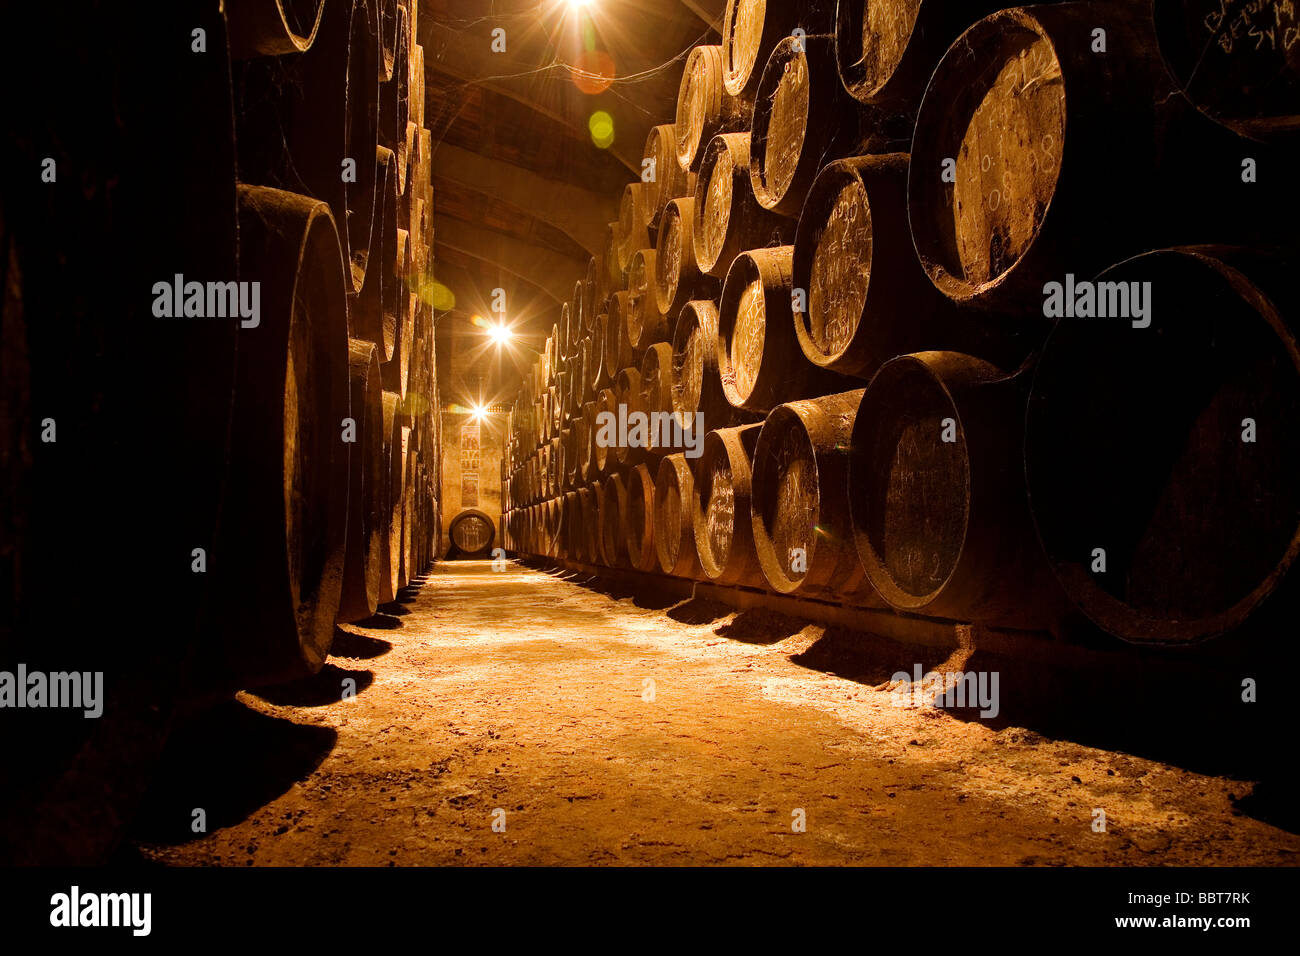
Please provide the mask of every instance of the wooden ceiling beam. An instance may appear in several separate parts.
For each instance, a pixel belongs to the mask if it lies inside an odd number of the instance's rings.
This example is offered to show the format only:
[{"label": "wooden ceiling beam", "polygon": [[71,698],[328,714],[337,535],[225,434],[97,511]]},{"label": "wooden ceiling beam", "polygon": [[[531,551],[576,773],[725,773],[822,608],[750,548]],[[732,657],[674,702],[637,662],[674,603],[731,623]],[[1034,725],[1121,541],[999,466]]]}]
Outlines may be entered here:
[{"label": "wooden ceiling beam", "polygon": [[435,214],[435,236],[438,243],[496,266],[504,272],[529,282],[545,292],[558,304],[571,297],[575,283],[586,275],[586,262],[508,236],[483,225],[469,223],[443,215]]},{"label": "wooden ceiling beam", "polygon": [[603,250],[605,232],[603,224],[617,218],[617,203],[614,196],[587,190],[548,178],[530,170],[444,143],[435,148],[433,155],[433,175],[470,190],[487,195],[518,208],[522,213],[550,224],[564,233],[593,256],[599,256]]}]

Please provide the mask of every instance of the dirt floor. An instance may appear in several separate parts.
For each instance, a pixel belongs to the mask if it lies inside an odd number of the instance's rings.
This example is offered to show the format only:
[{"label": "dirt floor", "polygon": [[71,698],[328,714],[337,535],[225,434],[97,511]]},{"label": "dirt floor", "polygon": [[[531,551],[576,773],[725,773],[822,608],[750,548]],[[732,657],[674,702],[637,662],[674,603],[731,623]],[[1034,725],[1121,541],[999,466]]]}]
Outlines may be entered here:
[{"label": "dirt floor", "polygon": [[[141,822],[135,846],[146,860],[176,865],[663,864],[765,864],[1005,865],[1020,864],[1290,864],[1300,860],[1300,837],[1241,810],[1252,784],[1049,737],[1024,728],[960,719],[929,706],[899,707],[883,682],[837,676],[818,654],[825,630],[760,612],[736,613],[697,601],[676,605],[647,596],[615,596],[515,564],[495,573],[487,561],[441,565],[403,604],[340,634],[336,655],[316,679],[218,705],[174,741]],[[1096,808],[1106,812],[1106,832],[1093,831]],[[352,680],[356,696],[341,699]]]}]

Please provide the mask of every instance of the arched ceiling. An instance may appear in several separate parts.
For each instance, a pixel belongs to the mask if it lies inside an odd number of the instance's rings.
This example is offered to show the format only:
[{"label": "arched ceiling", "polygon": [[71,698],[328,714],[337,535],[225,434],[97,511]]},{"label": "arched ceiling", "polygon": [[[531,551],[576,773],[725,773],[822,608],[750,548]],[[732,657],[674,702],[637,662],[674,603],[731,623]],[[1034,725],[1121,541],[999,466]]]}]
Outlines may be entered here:
[{"label": "arched ceiling", "polygon": [[[438,351],[443,402],[504,400],[517,389],[527,347],[540,348],[591,257],[599,254],[624,184],[639,177],[645,139],[651,126],[672,121],[685,55],[698,42],[718,42],[724,0],[419,0],[416,34],[425,51],[426,124],[434,141],[435,278],[454,295],[455,306],[438,314]],[[507,290],[507,318],[519,337],[518,355],[497,357],[502,350],[488,345],[482,321],[495,288]],[[613,117],[614,141],[603,149],[594,142],[587,123],[598,109]],[[614,80],[604,89],[581,90],[575,70],[591,74],[612,60]],[[504,30],[505,52],[493,52],[494,30]]]}]

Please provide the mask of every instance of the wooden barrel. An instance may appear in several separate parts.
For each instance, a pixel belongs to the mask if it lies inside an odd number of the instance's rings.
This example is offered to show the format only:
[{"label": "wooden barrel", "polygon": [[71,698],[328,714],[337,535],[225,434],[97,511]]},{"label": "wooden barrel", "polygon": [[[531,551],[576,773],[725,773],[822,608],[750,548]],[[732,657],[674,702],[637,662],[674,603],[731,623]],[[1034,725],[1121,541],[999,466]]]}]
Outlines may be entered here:
[{"label": "wooden barrel", "polygon": [[318,671],[332,643],[343,578],[347,487],[347,448],[340,440],[340,425],[348,413],[348,344],[346,326],[346,278],[336,230],[327,204],[268,187],[239,187],[242,278],[261,285],[260,325],[244,333],[256,336],[258,346],[239,351],[233,433],[241,437],[233,444],[221,553],[251,555],[254,559],[223,563],[220,588],[229,609],[237,608],[240,625],[228,640],[229,668],[268,681]]},{"label": "wooden barrel", "polygon": [[579,462],[578,473],[582,482],[593,481],[597,474],[594,451],[597,428],[596,418],[598,405],[594,401],[584,403],[581,414],[575,422],[575,427],[579,430],[578,449]]},{"label": "wooden barrel", "polygon": [[381,363],[391,360],[396,346],[398,325],[409,302],[410,291],[402,258],[405,254],[403,234],[397,225],[398,195],[397,172],[400,166],[391,152],[386,158],[381,153],[377,158],[380,171],[379,179],[381,192],[376,201],[376,227],[379,231],[376,241],[376,270],[379,276],[380,307],[382,316],[381,338],[376,343],[379,347],[378,358]]},{"label": "wooden barrel", "polygon": [[[1078,607],[1102,628],[1126,640],[1160,644],[1196,641],[1238,627],[1284,584],[1300,545],[1300,455],[1292,438],[1300,421],[1300,354],[1289,319],[1300,312],[1294,289],[1295,260],[1226,249],[1199,248],[1152,252],[1108,269],[1097,282],[1150,282],[1150,326],[1137,328],[1123,320],[1062,319],[1051,335],[1036,373],[1028,411],[1025,456],[1030,499],[1039,537],[1062,585]],[[1104,551],[1105,571],[1100,570],[1096,550]]]},{"label": "wooden barrel", "polygon": [[548,409],[550,418],[547,427],[547,441],[553,442],[558,441],[560,430],[564,421],[563,410],[563,396],[570,372],[556,372],[556,384],[551,386],[548,390]]},{"label": "wooden barrel", "polygon": [[538,471],[538,494],[541,499],[549,498],[551,490],[550,485],[552,444],[548,441],[539,448],[537,465]]},{"label": "wooden barrel", "polygon": [[324,0],[243,0],[227,0],[225,8],[231,57],[240,58],[259,56],[276,56],[306,51],[312,46],[319,28]]},{"label": "wooden barrel", "polygon": [[579,543],[584,535],[581,525],[581,511],[576,490],[571,490],[562,495],[564,504],[560,545],[557,551],[557,557],[580,562]]},{"label": "wooden barrel", "polygon": [[593,526],[597,516],[591,487],[584,486],[575,490],[575,509],[578,513],[574,523],[574,537],[571,541],[571,552],[579,562],[589,564],[594,563],[595,557],[592,547],[594,541]]},{"label": "wooden barrel", "polygon": [[573,351],[572,346],[573,337],[572,332],[572,303],[565,301],[561,306],[559,320],[553,325],[552,338],[556,344],[557,354],[563,357],[571,355]]},{"label": "wooden barrel", "polygon": [[693,196],[670,200],[660,220],[655,258],[655,291],[657,308],[670,324],[675,322],[685,304],[692,299],[716,298],[719,284],[715,278],[703,275],[699,268],[694,249],[695,200]]},{"label": "wooden barrel", "polygon": [[764,66],[779,42],[794,35],[795,29],[801,29],[805,36],[829,34],[834,20],[835,0],[728,0],[723,17],[722,36],[724,89],[731,95],[750,101],[754,100]]},{"label": "wooden barrel", "polygon": [[[399,53],[399,35],[401,30],[405,29],[409,40],[409,19],[403,20],[398,15],[406,11],[399,6],[398,0],[376,0],[377,14],[377,25],[380,43],[380,56],[379,69],[381,82],[388,82],[393,78]],[[403,46],[400,51],[409,66],[409,47]]]},{"label": "wooden barrel", "polygon": [[588,334],[592,318],[586,313],[587,303],[587,297],[585,293],[585,281],[580,279],[575,282],[573,297],[570,301],[570,312],[571,320],[566,347],[568,354],[573,354],[578,348],[583,337]]},{"label": "wooden barrel", "polygon": [[381,373],[385,389],[405,397],[409,382],[410,361],[415,339],[415,320],[418,307],[418,297],[413,293],[408,293],[397,320],[393,326],[393,347],[390,359],[381,364]]},{"label": "wooden barrel", "polygon": [[585,403],[575,413],[571,421],[572,462],[570,466],[571,484],[575,488],[588,480],[588,466],[590,458],[591,433],[585,411],[585,404],[595,403]]},{"label": "wooden barrel", "polygon": [[669,332],[665,316],[659,308],[656,292],[656,254],[654,249],[642,249],[635,253],[630,263],[627,308],[624,317],[628,338],[634,352],[639,355],[653,343],[663,340]]},{"label": "wooden barrel", "polygon": [[788,37],[777,44],[764,70],[758,92],[751,130],[749,173],[755,197],[762,207],[785,216],[797,217],[820,167],[834,157],[884,150],[888,137],[874,113],[850,98],[839,81],[832,38],[823,36]]},{"label": "wooden barrel", "polygon": [[606,439],[600,424],[600,416],[604,415],[613,416],[616,420],[618,412],[618,399],[614,388],[606,388],[601,390],[594,408],[596,418],[592,438],[592,450],[593,466],[596,474],[606,475],[617,460],[612,444]]},{"label": "wooden barrel", "polygon": [[733,406],[754,412],[766,412],[782,402],[843,391],[851,384],[842,376],[810,364],[798,349],[794,325],[792,274],[793,246],[748,251],[737,257],[726,279],[718,312],[717,365],[724,394]]},{"label": "wooden barrel", "polygon": [[686,303],[677,321],[672,340],[672,395],[673,411],[684,421],[693,420],[697,413],[703,413],[705,430],[710,431],[732,425],[738,413],[751,417],[749,413],[738,412],[728,401],[724,392],[718,367],[718,311],[715,303],[706,299]]},{"label": "wooden barrel", "polygon": [[474,509],[466,509],[457,514],[448,527],[448,534],[454,550],[452,555],[472,559],[482,559],[490,556],[496,537],[496,530],[492,518],[484,512]]},{"label": "wooden barrel", "polygon": [[595,374],[593,370],[599,360],[594,350],[595,344],[591,336],[586,336],[581,342],[572,364],[572,373],[570,387],[570,399],[566,411],[567,415],[573,415],[587,399],[591,389],[591,377]]},{"label": "wooden barrel", "polygon": [[694,481],[690,465],[683,453],[665,456],[660,462],[655,482],[654,523],[654,541],[659,570],[672,576],[690,578],[702,578],[702,571],[695,550],[693,515],[694,503]]},{"label": "wooden barrel", "polygon": [[588,562],[594,564],[604,564],[603,544],[600,518],[605,491],[603,483],[595,482],[586,488],[582,503],[584,510],[583,527],[585,538],[584,547]]},{"label": "wooden barrel", "polygon": [[621,289],[626,287],[633,257],[637,251],[654,245],[650,221],[650,209],[647,186],[639,181],[625,185],[620,205],[619,234],[621,238],[616,251],[618,267],[622,276],[619,285]]},{"label": "wooden barrel", "polygon": [[606,364],[606,354],[609,334],[609,315],[603,312],[595,317],[590,335],[591,345],[591,362],[589,387],[593,393],[597,395],[612,382],[611,367]]},{"label": "wooden barrel", "polygon": [[[621,369],[617,377],[614,389],[617,403],[616,416],[623,417],[630,423],[635,415],[645,411],[642,405],[640,370],[635,367]],[[645,449],[641,447],[633,447],[630,441],[632,437],[630,424],[626,441],[620,439],[613,444],[614,459],[619,466],[629,466],[641,460],[645,454]]]},{"label": "wooden barrel", "polygon": [[1007,5],[999,0],[977,0],[955,4],[946,0],[840,0],[836,11],[835,50],[839,74],[845,90],[861,102],[876,105],[887,105],[904,113],[914,115],[937,63],[967,27],[977,20]]},{"label": "wooden barrel", "polygon": [[[313,44],[303,54],[250,60],[236,85],[240,179],[312,196],[329,203],[337,224],[350,292],[360,291],[369,255],[375,194],[375,148],[378,144],[379,47],[374,11],[368,4],[324,4]],[[355,175],[343,176],[343,161],[355,160]]]},{"label": "wooden barrel", "polygon": [[672,346],[665,342],[658,342],[647,349],[643,358],[640,370],[639,393],[639,408],[649,416],[649,432],[647,449],[657,454],[665,454],[678,449],[674,442],[682,436],[680,430],[694,426],[694,418],[676,419],[673,413],[673,357]]},{"label": "wooden barrel", "polygon": [[[400,536],[401,494],[404,481],[403,428],[400,410],[402,402],[400,394],[385,389],[381,395],[384,447],[383,456],[385,489],[384,494],[385,508],[380,546],[380,560],[382,572],[380,577],[378,603],[382,605],[394,601],[400,588]],[[398,527],[395,541],[393,532],[394,518]]]},{"label": "wooden barrel", "polygon": [[1153,11],[1160,50],[1173,76],[1189,100],[1207,116],[1242,134],[1257,139],[1292,139],[1300,128],[1300,12],[1290,3],[1253,3],[1246,0],[1154,0]]},{"label": "wooden barrel", "polygon": [[[410,24],[408,10],[394,5],[395,29],[391,77],[381,83],[379,98],[379,142],[394,153],[393,169],[390,174],[396,187],[396,195],[404,195],[407,166],[407,142],[406,131],[410,118],[409,62]],[[392,224],[396,219],[388,219]]]},{"label": "wooden barrel", "polygon": [[620,259],[621,239],[619,222],[612,222],[607,225],[605,241],[601,258],[603,263],[602,276],[602,286],[610,292],[625,289],[627,281],[625,263]]},{"label": "wooden barrel", "polygon": [[691,192],[688,172],[679,165],[676,158],[676,131],[672,123],[652,127],[647,136],[643,159],[652,162],[652,177],[647,183],[647,201],[649,209],[649,225],[653,228],[658,228],[665,208],[671,200],[687,195]]},{"label": "wooden barrel", "polygon": [[795,223],[764,209],[757,203],[750,180],[750,134],[732,133],[714,137],[705,151],[695,194],[693,238],[696,261],[701,272],[724,279],[736,256],[744,250],[785,244],[793,240]]},{"label": "wooden barrel", "polygon": [[1016,364],[1021,347],[1006,326],[976,322],[957,313],[950,301],[936,290],[923,271],[908,240],[906,200],[908,157],[904,153],[850,158],[829,163],[819,175],[805,205],[796,237],[793,262],[793,286],[806,292],[801,301],[796,300],[795,331],[803,353],[814,365],[867,379],[885,362],[896,356],[922,350],[949,349]]},{"label": "wooden barrel", "polygon": [[[953,301],[1010,314],[1041,316],[1044,285],[1070,274],[1089,277],[1108,264],[1161,243],[1256,238],[1284,220],[1266,183],[1242,183],[1242,144],[1193,111],[1176,92],[1157,53],[1150,16],[1135,4],[1068,2],[1000,11],[972,26],[937,66],[919,111],[912,149],[912,169],[937,172],[909,177],[909,217],[916,249],[932,282]],[[1102,56],[1077,38],[1104,29],[1108,51]],[[1294,212],[1295,190],[1276,194]],[[949,177],[937,174],[951,160]]]},{"label": "wooden barrel", "polygon": [[557,430],[556,436],[550,440],[550,455],[548,461],[548,472],[546,480],[547,497],[554,497],[562,494],[564,483],[566,446],[561,432]]},{"label": "wooden barrel", "polygon": [[388,483],[384,457],[383,404],[377,345],[353,338],[349,343],[350,418],[354,432],[348,454],[347,528],[344,567],[338,621],[345,623],[369,617],[375,613],[380,598],[380,581],[386,570],[381,560],[388,512]]},{"label": "wooden barrel", "polygon": [[710,432],[705,440],[703,453],[696,472],[696,491],[692,516],[698,558],[707,578],[720,584],[758,585],[763,580],[754,545],[752,523],[749,517],[751,504],[751,464],[761,425],[754,424]]},{"label": "wooden barrel", "polygon": [[635,353],[628,335],[628,319],[631,308],[629,292],[621,291],[613,294],[607,302],[607,310],[608,320],[602,362],[612,381],[621,369],[630,366],[638,357]]},{"label": "wooden barrel", "polygon": [[853,430],[848,487],[857,550],[872,585],[889,605],[912,613],[992,625],[1033,628],[1054,626],[1062,610],[1059,590],[1051,580],[1029,520],[1023,475],[1019,422],[1023,419],[1025,392],[1022,375],[1011,375],[981,360],[954,352],[926,352],[896,358],[883,366],[865,391]]},{"label": "wooden barrel", "polygon": [[623,515],[627,554],[633,567],[641,571],[654,571],[659,568],[654,542],[654,478],[648,465],[643,463],[630,470],[626,480],[626,501]]},{"label": "wooden barrel", "polygon": [[628,567],[629,563],[626,547],[625,518],[628,497],[625,481],[621,474],[612,474],[606,480],[604,486],[604,497],[600,504],[600,519],[603,553],[606,564],[611,567]]},{"label": "wooden barrel", "polygon": [[[423,46],[414,42],[411,47],[411,114],[417,126],[423,126],[425,122],[426,91],[425,82],[425,59]],[[413,20],[412,29],[412,36],[418,36],[418,23]],[[412,4],[413,17],[415,7]]]},{"label": "wooden barrel", "polygon": [[[415,179],[414,170],[418,146],[417,141],[417,131],[419,127],[413,120],[413,114],[410,110],[414,101],[408,94],[408,119],[405,136],[406,150],[405,173],[401,180],[403,187],[402,196],[406,201],[399,205],[399,214],[402,218],[403,228],[410,229],[410,204],[409,200],[414,190],[408,187]],[[416,78],[412,74],[410,87],[413,91]]]},{"label": "wooden barrel", "polygon": [[835,596],[839,598],[862,589],[863,577],[854,542],[847,495],[850,439],[863,389],[787,404],[775,408],[762,425],[753,459],[751,521],[757,557],[767,582],[776,592]]},{"label": "wooden barrel", "polygon": [[[412,257],[410,235],[408,229],[399,227],[397,237],[398,246],[397,250],[396,265],[399,275],[409,279],[413,274],[413,261]],[[398,202],[398,214],[400,219],[403,204]]]},{"label": "wooden barrel", "polygon": [[[349,336],[384,346],[386,338],[391,338],[395,332],[396,320],[396,277],[386,271],[380,262],[384,254],[384,229],[391,225],[394,244],[393,253],[395,257],[396,223],[384,219],[385,212],[396,212],[396,194],[392,193],[391,209],[387,199],[394,187],[389,178],[393,163],[393,152],[380,145],[376,150],[376,197],[374,220],[375,230],[373,248],[376,258],[376,268],[367,270],[360,290],[351,300],[349,312]],[[386,348],[382,359],[386,361],[391,356],[391,350]],[[386,315],[385,306],[392,309],[391,319]]]},{"label": "wooden barrel", "polygon": [[688,55],[678,93],[675,129],[677,162],[682,171],[699,171],[704,147],[718,134],[740,130],[747,126],[749,110],[745,102],[727,93],[723,84],[723,47],[713,45],[701,45],[693,48]]},{"label": "wooden barrel", "polygon": [[419,429],[409,427],[405,449],[404,481],[400,503],[400,522],[397,523],[400,565],[399,576],[403,586],[408,586],[420,570],[415,563],[415,510],[416,488],[419,460]]},{"label": "wooden barrel", "polygon": [[557,558],[561,556],[561,548],[563,533],[565,510],[565,502],[562,496],[555,496],[548,502],[547,543],[546,557]]}]

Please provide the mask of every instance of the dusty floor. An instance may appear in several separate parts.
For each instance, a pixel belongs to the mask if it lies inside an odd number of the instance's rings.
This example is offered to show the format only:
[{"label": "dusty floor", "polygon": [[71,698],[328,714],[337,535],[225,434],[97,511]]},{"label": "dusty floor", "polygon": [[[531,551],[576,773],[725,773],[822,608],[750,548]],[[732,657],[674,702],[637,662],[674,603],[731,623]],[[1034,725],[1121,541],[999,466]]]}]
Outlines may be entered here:
[{"label": "dusty floor", "polygon": [[[717,610],[654,608],[513,565],[502,573],[476,562],[440,566],[401,611],[346,630],[336,656],[316,680],[220,706],[173,747],[170,765],[145,812],[137,846],[145,859],[172,864],[976,864],[1291,864],[1300,859],[1300,837],[1241,812],[1235,805],[1251,784],[1044,737],[1016,726],[997,730],[932,708],[895,707],[890,692],[803,665],[821,630]],[[1107,813],[1106,833],[1093,832],[1094,807]],[[356,698],[341,701],[345,681],[355,681]],[[192,833],[200,809],[207,835]]]}]

